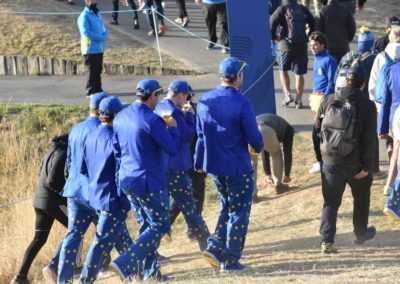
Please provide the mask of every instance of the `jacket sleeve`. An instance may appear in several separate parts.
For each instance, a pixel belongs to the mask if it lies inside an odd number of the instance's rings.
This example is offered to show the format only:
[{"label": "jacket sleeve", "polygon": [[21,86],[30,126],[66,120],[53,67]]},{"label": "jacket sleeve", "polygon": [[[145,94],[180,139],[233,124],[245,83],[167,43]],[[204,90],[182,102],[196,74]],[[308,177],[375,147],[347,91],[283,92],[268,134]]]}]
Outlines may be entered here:
[{"label": "jacket sleeve", "polygon": [[150,132],[153,138],[156,142],[168,155],[173,156],[177,154],[180,148],[180,137],[178,129],[174,127],[167,128],[164,121],[157,115],[151,124],[151,128]]},{"label": "jacket sleeve", "polygon": [[374,158],[375,149],[377,141],[376,133],[375,131],[377,122],[376,121],[376,109],[375,104],[368,100],[369,109],[365,113],[365,122],[361,140],[360,142],[361,150],[361,158],[362,168],[364,171],[371,172],[374,162],[375,156]]},{"label": "jacket sleeve", "polygon": [[194,160],[194,169],[196,170],[203,169],[204,153],[204,138],[203,129],[202,129],[200,120],[198,114],[197,116],[196,121],[197,140],[195,149]]},{"label": "jacket sleeve", "polygon": [[52,159],[49,164],[50,168],[49,168],[47,177],[46,182],[51,188],[57,188],[57,190],[62,190],[62,188],[65,182],[64,170],[66,161],[66,150],[64,149],[57,149],[52,157]]},{"label": "jacket sleeve", "polygon": [[329,60],[327,65],[326,72],[327,72],[326,75],[328,80],[328,84],[324,95],[326,97],[333,93],[334,93],[335,81],[335,77],[336,71],[338,68],[338,66],[336,60],[332,59],[333,60]]},{"label": "jacket sleeve", "polygon": [[383,92],[382,105],[381,110],[379,114],[378,124],[377,131],[378,134],[388,134],[389,132],[389,124],[390,112],[392,101],[392,94],[389,83],[390,83],[390,73],[389,71],[388,77],[385,81]]},{"label": "jacket sleeve", "polygon": [[354,17],[350,11],[349,11],[347,19],[347,23],[348,37],[349,42],[351,42],[353,39],[355,35],[356,31],[356,23]]},{"label": "jacket sleeve", "polygon": [[268,152],[264,150],[261,153],[262,163],[263,161],[263,168],[266,176],[267,175],[271,175],[271,169],[270,165],[269,152]]},{"label": "jacket sleeve", "polygon": [[373,63],[372,69],[371,69],[369,81],[368,86],[369,96],[370,100],[375,101],[376,91],[376,83],[378,75],[379,69],[379,63],[381,55],[379,54],[378,54]]},{"label": "jacket sleeve", "polygon": [[306,23],[307,23],[309,27],[309,31],[308,35],[309,35],[316,30],[316,20],[312,14],[308,9],[304,7],[304,12],[306,16]]},{"label": "jacket sleeve", "polygon": [[258,128],[255,114],[252,106],[250,100],[246,99],[242,106],[241,113],[241,126],[244,131],[247,142],[249,144],[254,148],[257,153],[260,153],[264,147],[264,143],[263,138]]},{"label": "jacket sleeve", "polygon": [[174,110],[173,114],[172,115],[175,119],[177,122],[177,124],[182,141],[186,143],[190,143],[193,140],[195,133],[194,117],[192,113],[188,113],[184,114],[181,110]]},{"label": "jacket sleeve", "polygon": [[282,6],[275,10],[275,12],[271,15],[270,20],[270,24],[271,38],[272,40],[276,40],[277,39],[276,35],[278,26],[280,25],[282,11],[283,9],[283,7]]},{"label": "jacket sleeve", "polygon": [[108,35],[103,33],[95,33],[92,31],[90,29],[89,20],[88,22],[87,16],[84,16],[78,21],[79,25],[78,25],[81,35],[88,37],[90,40],[98,42],[102,42],[105,41]]},{"label": "jacket sleeve", "polygon": [[118,137],[116,133],[114,132],[112,139],[112,145],[115,161],[115,182],[117,186],[117,190],[119,194],[121,194],[119,184],[119,171],[121,163],[121,152]]},{"label": "jacket sleeve", "polygon": [[80,173],[85,176],[88,176],[87,158],[86,151],[86,145],[83,150],[83,156],[81,164]]},{"label": "jacket sleeve", "polygon": [[320,134],[325,111],[329,103],[330,103],[333,98],[333,96],[329,96],[328,98],[324,100],[320,108],[319,108],[314,127],[315,127],[315,131],[314,129],[312,135],[313,141],[314,151],[318,162],[322,162],[322,157],[320,149],[320,145],[321,141],[320,140]]}]

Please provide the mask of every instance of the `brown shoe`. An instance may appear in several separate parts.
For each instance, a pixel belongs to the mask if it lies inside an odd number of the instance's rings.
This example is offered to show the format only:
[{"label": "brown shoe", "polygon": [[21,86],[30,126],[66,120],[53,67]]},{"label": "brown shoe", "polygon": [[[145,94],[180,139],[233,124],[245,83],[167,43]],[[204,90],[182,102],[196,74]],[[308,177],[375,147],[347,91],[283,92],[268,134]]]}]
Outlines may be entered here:
[{"label": "brown shoe", "polygon": [[158,35],[161,36],[165,34],[166,29],[165,25],[161,24],[159,26]]}]

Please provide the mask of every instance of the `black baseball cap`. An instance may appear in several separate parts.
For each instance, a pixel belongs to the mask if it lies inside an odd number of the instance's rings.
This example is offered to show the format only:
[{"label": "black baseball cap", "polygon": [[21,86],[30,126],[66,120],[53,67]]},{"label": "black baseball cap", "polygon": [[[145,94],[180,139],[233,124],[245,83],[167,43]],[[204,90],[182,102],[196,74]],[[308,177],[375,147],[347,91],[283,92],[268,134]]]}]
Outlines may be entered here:
[{"label": "black baseball cap", "polygon": [[386,24],[388,25],[386,26],[400,26],[400,19],[398,17],[394,16],[390,17],[388,17],[387,20]]}]

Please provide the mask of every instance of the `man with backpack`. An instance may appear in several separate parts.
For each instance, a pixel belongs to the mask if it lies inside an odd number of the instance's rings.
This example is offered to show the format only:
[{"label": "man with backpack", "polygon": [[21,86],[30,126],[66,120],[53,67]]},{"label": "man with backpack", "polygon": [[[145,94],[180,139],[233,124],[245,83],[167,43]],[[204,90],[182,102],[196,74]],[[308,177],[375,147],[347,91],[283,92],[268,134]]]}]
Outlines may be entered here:
[{"label": "man with backpack", "polygon": [[353,243],[362,244],[375,236],[377,230],[373,227],[368,227],[368,223],[370,200],[370,191],[373,178],[371,172],[374,160],[376,119],[374,115],[376,108],[374,104],[362,95],[362,89],[365,88],[366,72],[362,65],[356,64],[349,69],[346,77],[347,85],[322,103],[316,122],[316,129],[318,134],[323,163],[321,175],[322,183],[322,191],[324,202],[322,211],[320,231],[321,237],[321,250],[322,254],[338,253],[334,243],[337,215],[342,199],[346,184],[350,186],[354,200],[353,221],[355,238]]},{"label": "man with backpack", "polygon": [[281,70],[280,75],[282,85],[285,97],[282,103],[283,106],[287,106],[294,101],[290,93],[290,78],[288,72],[290,69],[296,74],[296,94],[295,105],[297,109],[302,108],[302,97],[304,89],[304,76],[307,72],[308,57],[307,50],[307,38],[306,29],[308,25],[309,33],[314,32],[315,26],[315,21],[313,16],[307,8],[297,3],[297,0],[286,0],[272,15],[270,19],[270,27],[272,40],[278,41],[278,56]]},{"label": "man with backpack", "polygon": [[[370,99],[374,101],[380,114],[384,93],[383,87],[388,76],[387,75],[389,67],[395,62],[400,61],[400,26],[392,29],[389,35],[389,43],[385,49],[385,51],[377,55],[374,61],[370,76],[369,89]],[[385,138],[387,141],[387,150],[390,162],[390,166],[388,176],[384,190],[384,195],[389,195],[393,189],[395,177],[397,173],[397,169],[396,165],[397,157],[392,158],[394,152],[396,145],[393,145],[393,140],[388,131],[380,138]],[[389,103],[393,105],[393,102]]]},{"label": "man with backpack", "polygon": [[320,16],[317,22],[317,30],[321,31],[327,38],[327,48],[330,54],[334,56],[338,63],[344,55],[350,50],[349,43],[353,40],[356,30],[356,26],[354,18],[351,12],[348,8],[344,6],[337,0],[328,0],[327,5],[321,8],[320,12]]}]

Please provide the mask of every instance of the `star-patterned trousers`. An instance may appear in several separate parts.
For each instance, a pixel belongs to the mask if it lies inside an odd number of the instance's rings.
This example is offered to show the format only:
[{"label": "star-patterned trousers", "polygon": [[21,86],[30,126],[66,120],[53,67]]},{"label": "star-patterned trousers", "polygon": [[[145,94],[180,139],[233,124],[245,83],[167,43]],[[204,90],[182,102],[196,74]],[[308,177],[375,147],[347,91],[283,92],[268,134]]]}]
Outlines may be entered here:
[{"label": "star-patterned trousers", "polygon": [[124,209],[119,208],[111,211],[100,211],[98,223],[96,229],[96,235],[87,254],[86,260],[80,278],[80,283],[94,283],[101,268],[103,263],[109,255],[114,246],[121,255],[132,243],[132,240],[129,235],[125,220],[126,220],[128,211]]},{"label": "star-patterned trousers", "polygon": [[254,189],[254,181],[253,172],[238,176],[224,176],[212,175],[213,179],[218,191],[221,204],[221,210],[214,234],[208,240],[208,246],[207,251],[212,252],[221,262],[234,261],[238,261],[241,257],[248,228],[252,202],[252,196]]},{"label": "star-patterned trousers", "polygon": [[177,171],[179,172],[167,171],[167,184],[170,195],[173,199],[182,212],[188,227],[188,231],[192,233],[199,240],[208,238],[210,234],[207,226],[204,220],[200,214],[196,206],[196,202],[193,196],[193,191],[191,182],[187,171]]},{"label": "star-patterned trousers", "polygon": [[141,227],[138,238],[133,242],[129,248],[114,261],[126,278],[129,276],[143,272],[144,281],[150,277],[157,277],[160,273],[160,267],[156,252],[160,244],[161,239],[165,233],[170,230],[169,199],[167,188],[157,191],[134,191],[127,189],[122,189],[130,201],[134,211],[135,217],[140,219],[137,220]]},{"label": "star-patterned trousers", "polygon": [[80,243],[90,224],[92,223],[96,224],[98,220],[98,215],[96,210],[91,207],[87,201],[73,198],[68,198],[68,231],[64,239],[59,260],[58,273],[58,283],[61,284],[72,282],[74,271],[76,256]]}]

